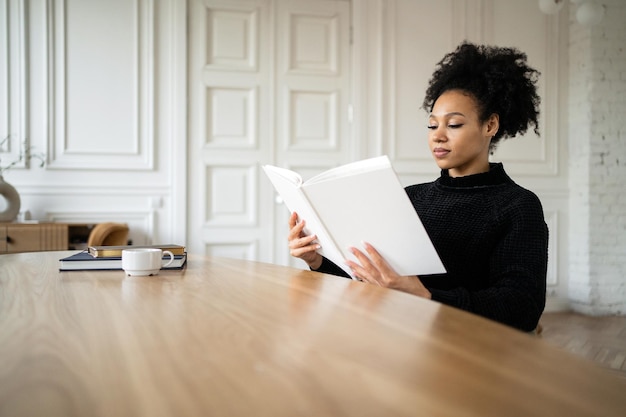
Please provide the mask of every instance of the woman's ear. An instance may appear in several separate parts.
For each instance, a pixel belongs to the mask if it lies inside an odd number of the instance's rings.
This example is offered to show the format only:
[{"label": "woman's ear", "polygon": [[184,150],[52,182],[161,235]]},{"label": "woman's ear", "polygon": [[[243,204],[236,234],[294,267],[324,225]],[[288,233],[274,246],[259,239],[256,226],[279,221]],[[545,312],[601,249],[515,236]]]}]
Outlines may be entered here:
[{"label": "woman's ear", "polygon": [[499,116],[497,113],[493,113],[488,119],[485,126],[486,126],[486,136],[491,137],[495,136],[498,131],[499,127]]}]

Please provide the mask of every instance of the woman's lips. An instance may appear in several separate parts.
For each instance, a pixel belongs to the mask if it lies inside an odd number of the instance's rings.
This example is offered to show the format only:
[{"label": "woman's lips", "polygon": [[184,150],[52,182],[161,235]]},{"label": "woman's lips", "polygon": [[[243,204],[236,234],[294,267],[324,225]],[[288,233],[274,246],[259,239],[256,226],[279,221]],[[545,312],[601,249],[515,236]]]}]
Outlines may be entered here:
[{"label": "woman's lips", "polygon": [[448,155],[450,152],[449,150],[442,148],[436,148],[434,149],[433,150],[433,154],[438,158],[442,158]]}]

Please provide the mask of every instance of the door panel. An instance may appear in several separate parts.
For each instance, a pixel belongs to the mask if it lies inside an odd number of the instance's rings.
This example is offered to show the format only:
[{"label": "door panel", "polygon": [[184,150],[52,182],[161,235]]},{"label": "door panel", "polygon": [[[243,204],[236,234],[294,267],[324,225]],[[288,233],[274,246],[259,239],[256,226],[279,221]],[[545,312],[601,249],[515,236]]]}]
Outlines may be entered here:
[{"label": "door panel", "polygon": [[276,200],[274,191],[261,169],[263,164],[279,165],[304,171],[305,176],[351,160],[348,117],[349,91],[349,1],[293,1],[283,0],[233,1],[193,0],[190,5],[189,107],[190,121],[190,142],[188,159],[189,201],[188,245],[191,252],[288,264],[290,260],[286,243],[287,210]]},{"label": "door panel", "polygon": [[270,155],[269,130],[269,26],[269,1],[208,1],[194,0],[190,3],[189,82],[190,143],[188,160],[189,186],[188,209],[189,213],[188,238],[189,252],[250,259],[266,258],[267,254],[262,252],[260,243],[268,233],[262,225],[262,217],[267,217],[259,205],[259,161],[267,161]]},{"label": "door panel", "polygon": [[[279,3],[277,11],[277,24],[280,35],[277,39],[276,105],[278,114],[277,127],[277,141],[274,153],[276,164],[299,172],[305,180],[315,174],[354,159],[351,146],[348,110],[350,103],[350,14],[348,2],[334,1],[292,1]],[[304,263],[289,256],[286,245],[288,210],[278,201],[275,205],[275,262],[302,267]]]}]

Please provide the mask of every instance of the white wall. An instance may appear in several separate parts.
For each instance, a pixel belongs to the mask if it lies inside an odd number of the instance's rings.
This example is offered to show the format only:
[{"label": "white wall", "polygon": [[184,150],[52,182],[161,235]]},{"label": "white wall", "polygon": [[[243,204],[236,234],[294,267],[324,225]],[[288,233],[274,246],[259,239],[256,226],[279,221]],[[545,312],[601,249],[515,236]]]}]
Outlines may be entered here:
[{"label": "white wall", "polygon": [[568,301],[568,191],[567,106],[568,70],[567,66],[568,22],[567,5],[562,14],[549,16],[542,13],[534,2],[521,2],[516,0],[482,1],[438,1],[436,7],[429,1],[407,0],[370,0],[354,2],[355,62],[355,108],[356,120],[354,136],[364,142],[364,155],[389,154],[404,184],[432,181],[439,173],[429,153],[426,140],[426,113],[421,107],[427,82],[436,63],[463,40],[517,47],[527,53],[529,63],[541,72],[538,88],[542,98],[539,137],[532,132],[502,143],[492,160],[503,162],[507,171],[515,181],[537,193],[542,202],[550,233],[548,281],[548,310],[567,308]]},{"label": "white wall", "polygon": [[23,211],[29,210],[33,219],[75,222],[119,221],[130,224],[130,238],[136,243],[184,241],[185,169],[181,163],[186,158],[185,119],[185,2],[178,0],[151,1],[147,0],[67,0],[51,1],[1,0],[0,8],[0,137],[11,136],[10,146],[0,155],[5,162],[16,156],[22,141],[47,154],[46,168],[25,165],[4,175],[20,191]]},{"label": "white wall", "polygon": [[626,34],[624,27],[626,20],[626,3],[622,0],[606,0],[607,13],[601,25],[589,28],[577,24],[572,14],[570,53],[570,100],[569,104],[570,120],[569,138],[570,148],[570,214],[573,220],[571,230],[571,261],[569,271],[569,298],[574,309],[591,314],[626,313],[626,182],[626,130],[623,125],[626,111]]}]

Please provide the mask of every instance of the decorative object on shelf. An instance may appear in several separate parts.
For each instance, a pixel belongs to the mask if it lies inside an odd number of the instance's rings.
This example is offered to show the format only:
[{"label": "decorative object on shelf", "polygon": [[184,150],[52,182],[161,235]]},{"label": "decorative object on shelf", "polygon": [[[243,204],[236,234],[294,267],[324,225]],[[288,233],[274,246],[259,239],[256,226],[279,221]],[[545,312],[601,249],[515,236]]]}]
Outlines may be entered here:
[{"label": "decorative object on shelf", "polygon": [[19,212],[21,202],[19,194],[15,188],[10,184],[4,181],[4,178],[0,174],[0,199],[4,198],[6,205],[5,209],[0,212],[0,222],[11,221],[15,220]]},{"label": "decorative object on shelf", "polygon": [[[19,213],[21,202],[19,194],[13,186],[4,180],[3,174],[22,161],[28,161],[34,158],[40,160],[40,167],[43,167],[45,163],[45,155],[40,153],[32,153],[33,146],[25,146],[24,142],[17,159],[4,166],[0,158],[0,199],[5,199],[5,207],[0,213],[0,221],[12,221],[16,219]],[[8,143],[10,136],[6,136],[0,143],[0,150],[4,149],[4,144]]]},{"label": "decorative object on shelf", "polygon": [[[572,3],[577,5],[576,16],[576,20],[581,24],[587,26],[591,26],[599,24],[603,19],[605,12],[605,6],[601,4],[596,0],[571,0]],[[542,12],[546,14],[555,14],[559,12],[565,3],[565,0],[538,0],[539,7]]]}]

